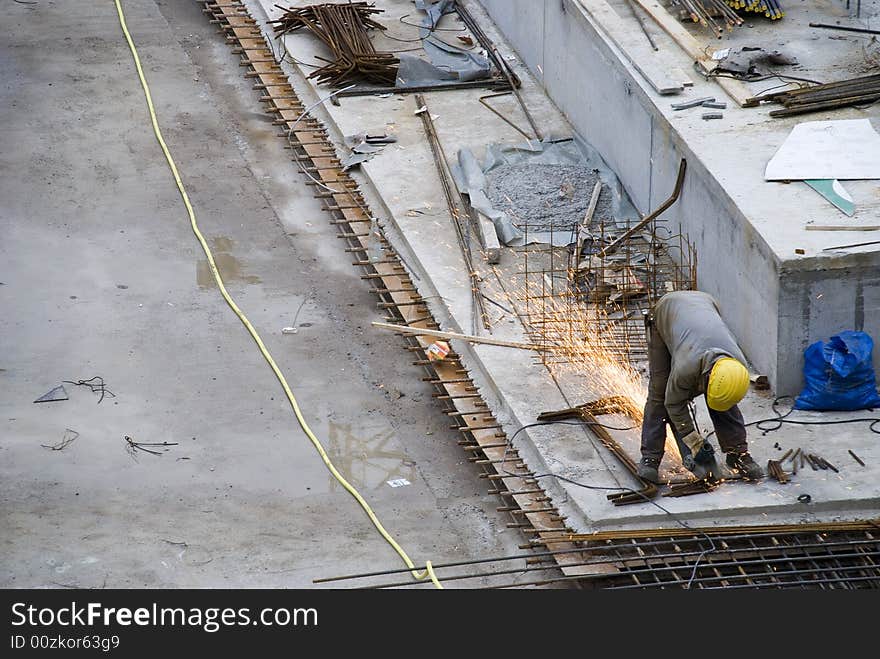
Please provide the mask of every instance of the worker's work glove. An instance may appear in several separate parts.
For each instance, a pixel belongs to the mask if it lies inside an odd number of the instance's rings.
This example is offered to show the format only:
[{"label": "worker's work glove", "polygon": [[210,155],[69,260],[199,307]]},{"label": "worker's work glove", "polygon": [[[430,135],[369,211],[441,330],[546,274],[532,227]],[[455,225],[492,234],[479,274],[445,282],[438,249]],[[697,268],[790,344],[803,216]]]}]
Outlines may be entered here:
[{"label": "worker's work glove", "polygon": [[696,456],[705,443],[705,439],[700,433],[695,430],[686,435],[681,439],[682,443],[689,448],[691,452],[691,456]]}]

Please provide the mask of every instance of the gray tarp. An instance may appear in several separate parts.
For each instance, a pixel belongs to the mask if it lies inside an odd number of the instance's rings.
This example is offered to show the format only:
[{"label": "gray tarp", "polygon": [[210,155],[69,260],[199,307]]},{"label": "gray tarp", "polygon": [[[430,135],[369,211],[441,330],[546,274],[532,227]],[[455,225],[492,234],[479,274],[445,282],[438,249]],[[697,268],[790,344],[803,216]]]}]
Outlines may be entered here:
[{"label": "gray tarp", "polygon": [[491,67],[489,60],[480,54],[445,43],[434,35],[433,30],[444,14],[454,12],[451,0],[442,0],[432,3],[425,0],[416,0],[416,8],[426,13],[421,22],[420,36],[424,50],[431,62],[426,61],[414,55],[403,53],[399,56],[400,62],[395,86],[402,88],[420,86],[429,86],[440,81],[470,81],[490,77]]},{"label": "gray tarp", "polygon": [[[600,178],[612,197],[611,210],[615,218],[635,218],[639,216],[623,190],[615,174],[592,147],[570,139],[562,140],[547,138],[542,141],[532,140],[514,145],[491,144],[486,147],[485,157],[482,164],[469,148],[458,151],[458,162],[452,165],[452,173],[459,190],[468,196],[472,207],[490,219],[494,224],[499,241],[507,246],[522,246],[525,242],[524,231],[513,222],[506,212],[495,207],[487,196],[488,182],[486,175],[496,168],[506,164],[565,165],[577,165],[597,170]],[[528,230],[529,243],[550,243],[561,246],[569,244],[573,235],[570,229],[547,232]]]}]

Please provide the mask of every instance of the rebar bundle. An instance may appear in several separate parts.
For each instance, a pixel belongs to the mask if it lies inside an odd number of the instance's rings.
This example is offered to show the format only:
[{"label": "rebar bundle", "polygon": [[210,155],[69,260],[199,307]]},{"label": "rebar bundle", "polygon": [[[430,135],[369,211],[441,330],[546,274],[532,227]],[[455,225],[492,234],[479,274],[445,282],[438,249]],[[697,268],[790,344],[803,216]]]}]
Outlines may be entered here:
[{"label": "rebar bundle", "polygon": [[784,91],[753,98],[746,101],[749,106],[764,101],[781,103],[785,109],[773,110],[769,113],[771,117],[784,117],[816,111],[825,110],[854,105],[869,104],[880,100],[880,74],[862,77],[797,89]]},{"label": "rebar bundle", "polygon": [[[673,0],[673,3],[683,9],[684,13],[694,22],[709,28],[720,39],[726,31],[731,31],[745,22],[743,18],[736,13],[732,7],[733,0]],[[757,0],[760,2],[769,0]]]},{"label": "rebar bundle", "polygon": [[776,20],[783,17],[784,13],[779,0],[725,0],[726,4],[730,7],[734,9],[761,14],[772,20]]},{"label": "rebar bundle", "polygon": [[301,29],[307,29],[320,39],[332,52],[335,59],[312,73],[308,77],[336,87],[350,83],[366,81],[379,84],[393,84],[396,79],[398,60],[393,54],[376,51],[369,37],[368,29],[385,30],[384,26],[370,17],[385,11],[365,2],[345,4],[323,4],[286,8],[274,5],[285,12],[280,18],[271,22],[278,37]]}]

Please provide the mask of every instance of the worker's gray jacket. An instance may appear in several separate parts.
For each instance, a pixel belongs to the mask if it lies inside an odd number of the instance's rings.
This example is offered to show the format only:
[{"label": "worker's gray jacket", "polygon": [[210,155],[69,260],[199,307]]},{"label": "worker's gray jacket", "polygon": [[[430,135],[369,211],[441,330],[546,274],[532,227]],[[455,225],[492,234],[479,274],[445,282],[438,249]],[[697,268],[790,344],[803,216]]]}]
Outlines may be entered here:
[{"label": "worker's gray jacket", "polygon": [[[671,356],[671,367],[665,390],[665,406],[672,424],[680,437],[694,431],[694,426],[688,411],[688,401],[704,393],[709,373],[718,358],[726,356],[747,363],[734,337],[720,316],[718,304],[712,296],[698,291],[680,291],[666,294],[655,305],[653,313],[654,330],[660,335]],[[652,383],[655,387],[663,383]]]}]

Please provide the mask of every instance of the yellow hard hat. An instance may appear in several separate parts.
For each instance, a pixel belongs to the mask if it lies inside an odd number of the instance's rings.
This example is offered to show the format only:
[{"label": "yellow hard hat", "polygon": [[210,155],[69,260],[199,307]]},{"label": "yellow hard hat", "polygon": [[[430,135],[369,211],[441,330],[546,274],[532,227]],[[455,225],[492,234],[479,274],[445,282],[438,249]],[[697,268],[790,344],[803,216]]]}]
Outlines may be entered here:
[{"label": "yellow hard hat", "polygon": [[722,357],[714,364],[710,373],[706,394],[707,404],[710,409],[718,411],[726,411],[739,402],[746,395],[749,385],[749,375],[745,366],[737,360],[729,357]]}]

